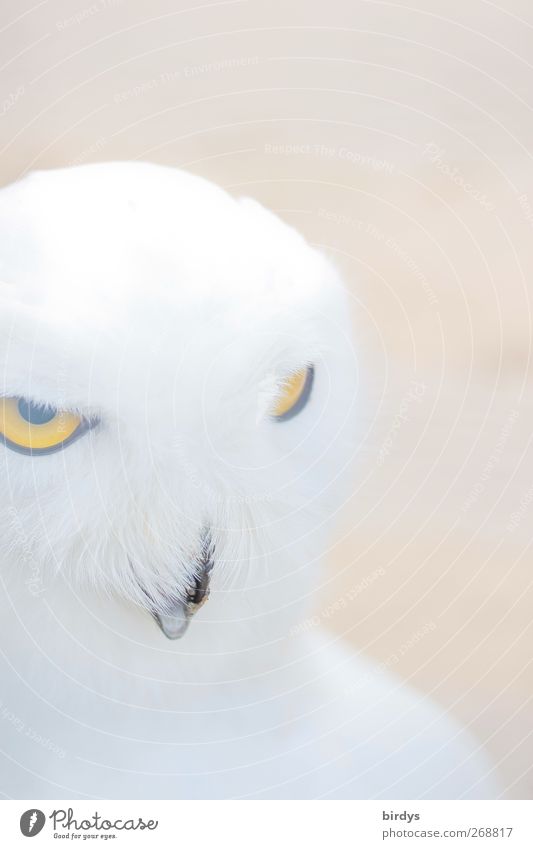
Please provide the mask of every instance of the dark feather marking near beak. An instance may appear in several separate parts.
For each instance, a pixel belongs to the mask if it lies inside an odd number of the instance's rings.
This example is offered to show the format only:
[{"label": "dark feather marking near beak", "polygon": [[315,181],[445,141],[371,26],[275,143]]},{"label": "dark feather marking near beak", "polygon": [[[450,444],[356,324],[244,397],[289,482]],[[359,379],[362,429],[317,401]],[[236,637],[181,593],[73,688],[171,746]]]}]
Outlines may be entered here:
[{"label": "dark feather marking near beak", "polygon": [[163,634],[169,639],[175,640],[181,638],[186,632],[192,618],[208,599],[209,595],[211,574],[214,564],[213,556],[214,552],[209,534],[205,533],[199,563],[199,572],[187,592],[185,598],[178,598],[172,599],[167,612],[163,613],[154,610],[153,615]]}]

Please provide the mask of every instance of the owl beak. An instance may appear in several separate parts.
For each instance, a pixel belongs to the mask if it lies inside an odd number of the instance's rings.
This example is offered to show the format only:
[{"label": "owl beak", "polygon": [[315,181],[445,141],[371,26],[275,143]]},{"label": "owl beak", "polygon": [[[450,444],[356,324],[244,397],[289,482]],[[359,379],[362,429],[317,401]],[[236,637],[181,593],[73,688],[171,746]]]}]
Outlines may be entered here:
[{"label": "owl beak", "polygon": [[187,630],[190,622],[195,614],[205,603],[209,597],[211,573],[213,569],[213,550],[209,534],[205,532],[201,555],[199,559],[199,571],[193,583],[188,589],[184,598],[176,598],[171,600],[171,604],[164,613],[154,611],[153,615],[162,632],[169,639],[174,640],[182,638]]}]

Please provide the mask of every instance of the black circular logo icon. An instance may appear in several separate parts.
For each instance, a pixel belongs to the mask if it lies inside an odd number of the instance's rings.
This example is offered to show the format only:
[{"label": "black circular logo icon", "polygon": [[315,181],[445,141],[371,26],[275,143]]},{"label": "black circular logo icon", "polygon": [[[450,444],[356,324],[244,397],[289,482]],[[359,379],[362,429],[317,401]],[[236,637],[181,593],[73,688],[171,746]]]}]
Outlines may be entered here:
[{"label": "black circular logo icon", "polygon": [[20,817],[20,829],[23,835],[27,837],[32,837],[40,833],[44,826],[46,821],[45,813],[37,809],[29,809]]}]

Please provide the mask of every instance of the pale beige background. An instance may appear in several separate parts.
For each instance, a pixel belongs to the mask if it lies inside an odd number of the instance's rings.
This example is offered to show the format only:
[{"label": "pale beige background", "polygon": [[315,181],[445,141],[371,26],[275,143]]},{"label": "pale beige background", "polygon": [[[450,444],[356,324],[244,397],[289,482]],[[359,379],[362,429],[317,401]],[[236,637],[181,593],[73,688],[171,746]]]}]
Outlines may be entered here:
[{"label": "pale beige background", "polygon": [[334,549],[317,616],[468,723],[498,764],[510,797],[531,797],[533,789],[532,555],[533,487],[532,458],[531,310],[533,243],[533,9],[527,0],[413,0],[409,3],[353,0],[243,0],[205,3],[138,0],[3,0],[0,15],[0,178],[5,183],[33,168],[115,158],[142,158],[185,167],[240,193],[253,194],[327,250],[344,270],[351,291],[363,377],[358,475],[342,541]]}]

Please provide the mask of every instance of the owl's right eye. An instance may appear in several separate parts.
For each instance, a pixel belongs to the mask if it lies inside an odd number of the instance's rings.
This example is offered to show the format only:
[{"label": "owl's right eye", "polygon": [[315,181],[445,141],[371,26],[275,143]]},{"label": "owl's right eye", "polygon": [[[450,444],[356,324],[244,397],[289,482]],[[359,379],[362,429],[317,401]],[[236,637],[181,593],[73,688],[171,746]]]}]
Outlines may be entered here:
[{"label": "owl's right eye", "polygon": [[84,418],[76,413],[37,403],[17,396],[0,398],[0,438],[8,448],[29,455],[49,454],[63,449],[90,429],[96,422]]}]

